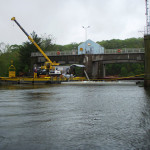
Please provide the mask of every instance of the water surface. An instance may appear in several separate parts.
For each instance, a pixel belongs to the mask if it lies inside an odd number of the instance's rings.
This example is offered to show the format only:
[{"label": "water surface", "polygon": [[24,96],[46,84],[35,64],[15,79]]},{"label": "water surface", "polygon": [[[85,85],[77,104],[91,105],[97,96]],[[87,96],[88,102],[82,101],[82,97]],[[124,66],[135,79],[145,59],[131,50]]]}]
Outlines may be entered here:
[{"label": "water surface", "polygon": [[87,149],[96,150],[115,150],[126,149],[124,150],[133,149],[150,149],[150,89],[145,89],[136,85],[130,86],[89,86],[53,85],[12,85],[10,86],[0,86],[0,149],[7,150],[60,150],[89,150]]}]

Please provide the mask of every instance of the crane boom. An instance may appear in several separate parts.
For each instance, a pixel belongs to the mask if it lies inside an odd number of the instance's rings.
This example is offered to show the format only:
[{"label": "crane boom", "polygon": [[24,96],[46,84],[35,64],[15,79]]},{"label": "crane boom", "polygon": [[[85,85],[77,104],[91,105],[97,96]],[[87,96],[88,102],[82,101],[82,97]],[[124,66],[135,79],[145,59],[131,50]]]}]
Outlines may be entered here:
[{"label": "crane boom", "polygon": [[[21,26],[17,21],[14,16],[13,18],[12,16],[11,20],[13,20],[25,34],[28,38],[37,48],[40,52],[51,65],[53,65],[53,63],[47,56],[43,51],[38,45],[31,37],[30,35],[29,37],[29,35]],[[58,65],[60,64],[54,63],[54,65]]]}]

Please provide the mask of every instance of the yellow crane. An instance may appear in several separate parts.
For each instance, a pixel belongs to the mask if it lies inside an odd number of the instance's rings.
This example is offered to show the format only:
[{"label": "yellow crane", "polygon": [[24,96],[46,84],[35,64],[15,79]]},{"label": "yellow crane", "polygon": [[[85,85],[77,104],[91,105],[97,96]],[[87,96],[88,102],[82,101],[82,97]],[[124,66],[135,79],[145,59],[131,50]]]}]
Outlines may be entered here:
[{"label": "yellow crane", "polygon": [[62,73],[54,66],[59,66],[59,63],[53,62],[52,62],[44,52],[39,46],[31,37],[30,35],[29,37],[29,35],[21,26],[17,21],[15,17],[12,17],[11,20],[14,21],[25,34],[28,38],[37,48],[47,61],[45,62],[44,66],[41,66],[41,70],[42,69],[48,70],[48,74],[51,75],[59,75]]}]

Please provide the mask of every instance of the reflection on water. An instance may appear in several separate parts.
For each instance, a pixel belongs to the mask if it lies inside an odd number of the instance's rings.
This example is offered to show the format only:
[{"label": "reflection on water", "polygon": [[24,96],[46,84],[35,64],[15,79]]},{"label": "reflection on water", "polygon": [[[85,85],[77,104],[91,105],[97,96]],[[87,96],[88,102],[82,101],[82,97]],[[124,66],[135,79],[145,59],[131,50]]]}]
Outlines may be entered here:
[{"label": "reflection on water", "polygon": [[84,149],[112,149],[116,150],[125,149],[150,149],[150,89],[145,89],[134,85],[132,86],[80,86],[58,85],[12,85],[10,86],[0,86],[0,149],[17,150],[25,150],[27,149],[32,150],[39,149],[37,150],[50,149],[67,149],[71,150]]},{"label": "reflection on water", "polygon": [[13,84],[7,85],[3,84],[5,85],[0,85],[0,90],[12,90],[25,89],[35,89],[42,88],[46,88],[50,86],[57,86],[55,85],[51,85],[43,84],[45,85],[35,84]]},{"label": "reflection on water", "polygon": [[145,132],[145,136],[143,138],[145,142],[143,143],[148,146],[145,148],[149,149],[150,147],[150,88],[145,88],[145,97],[144,99],[145,103],[142,111],[141,112],[142,117],[141,118],[141,124],[140,124],[143,129]]}]

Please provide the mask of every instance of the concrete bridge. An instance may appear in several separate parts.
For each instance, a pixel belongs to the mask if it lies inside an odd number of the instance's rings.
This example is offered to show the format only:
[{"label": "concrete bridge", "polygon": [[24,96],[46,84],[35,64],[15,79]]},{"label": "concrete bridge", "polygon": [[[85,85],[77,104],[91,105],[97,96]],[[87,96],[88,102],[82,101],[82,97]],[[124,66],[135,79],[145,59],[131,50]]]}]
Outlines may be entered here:
[{"label": "concrete bridge", "polygon": [[[59,56],[56,51],[55,53],[57,54],[51,53],[53,52],[46,53],[49,58],[53,61],[60,63],[60,65],[73,64],[83,64],[86,66],[86,70],[90,78],[100,78],[105,77],[106,71],[105,66],[106,64],[119,63],[143,63],[144,61],[144,49],[123,49],[125,50],[120,50],[118,53],[118,50],[107,50],[107,54],[105,51],[105,54],[89,54],[79,55],[75,54],[75,50],[74,53],[66,54],[61,54],[60,52]],[[39,64],[39,65],[45,62],[45,58],[39,53],[32,53],[31,55],[33,63],[34,64]]]}]

